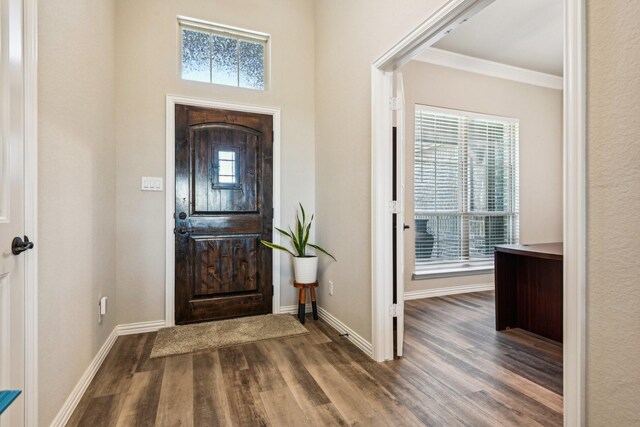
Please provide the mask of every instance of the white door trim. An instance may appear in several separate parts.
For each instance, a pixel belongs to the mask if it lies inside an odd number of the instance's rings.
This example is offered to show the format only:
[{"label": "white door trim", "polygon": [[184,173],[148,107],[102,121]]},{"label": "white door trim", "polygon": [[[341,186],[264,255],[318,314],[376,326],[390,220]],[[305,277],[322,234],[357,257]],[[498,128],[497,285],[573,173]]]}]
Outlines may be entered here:
[{"label": "white door trim", "polygon": [[564,244],[564,306],[563,330],[564,342],[563,368],[564,426],[581,426],[586,424],[585,412],[586,298],[586,264],[587,260],[586,243],[586,39],[585,0],[564,0],[565,23],[564,28],[564,145],[563,149],[564,161],[564,216],[563,220]]},{"label": "white door trim", "polygon": [[24,253],[25,259],[25,388],[25,426],[34,427],[38,426],[38,270],[37,266],[38,252],[37,214],[38,210],[38,177],[37,86],[37,72],[38,68],[37,53],[38,49],[37,44],[38,27],[37,10],[37,0],[23,0],[23,49],[24,103],[25,173],[24,187],[25,191],[24,199],[25,207],[25,233],[35,244],[34,249]]},{"label": "white door trim", "polygon": [[[585,73],[585,27],[584,0],[563,0],[565,7],[565,22],[564,133],[564,347],[564,421],[567,426],[584,426],[585,355],[586,215],[585,170],[586,166]],[[392,300],[390,286],[392,275],[392,252],[390,202],[391,174],[390,153],[391,117],[389,104],[391,71],[403,65],[442,36],[443,32],[455,27],[463,20],[490,4],[492,0],[450,0],[427,20],[380,57],[372,66],[372,334],[373,356],[376,361],[390,360],[393,356],[392,318],[388,315]]]},{"label": "white door trim", "polygon": [[[280,180],[281,166],[280,160],[281,138],[281,111],[277,108],[238,104],[172,95],[167,94],[166,99],[166,167],[165,175],[166,183],[166,212],[165,235],[166,248],[165,269],[166,274],[165,283],[165,318],[166,326],[175,326],[175,243],[173,231],[174,227],[175,193],[175,105],[178,104],[209,108],[214,108],[262,114],[271,115],[273,119],[273,200],[274,213],[273,220],[274,224],[280,224],[281,206],[281,184]],[[273,290],[272,313],[280,313],[280,251],[273,251]],[[273,238],[275,243],[279,243],[279,235],[274,233]]]},{"label": "white door trim", "polygon": [[392,360],[393,356],[393,323],[389,308],[392,303],[392,290],[388,284],[392,283],[393,273],[392,268],[393,246],[391,226],[392,220],[390,211],[392,180],[392,164],[387,160],[392,158],[390,139],[392,130],[392,118],[389,100],[392,92],[393,78],[393,71],[408,62],[424,49],[443,37],[445,31],[453,29],[495,0],[451,0],[374,62],[372,66],[372,336],[373,356],[376,361]]}]

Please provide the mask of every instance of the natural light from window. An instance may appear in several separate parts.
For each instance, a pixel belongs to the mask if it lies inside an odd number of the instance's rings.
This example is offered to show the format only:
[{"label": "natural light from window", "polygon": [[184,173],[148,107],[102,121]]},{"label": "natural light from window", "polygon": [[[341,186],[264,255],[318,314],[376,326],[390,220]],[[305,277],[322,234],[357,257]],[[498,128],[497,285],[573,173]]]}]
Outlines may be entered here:
[{"label": "natural light from window", "polygon": [[262,90],[266,89],[266,57],[269,35],[251,32],[244,30],[182,18],[179,19],[181,43],[181,75],[182,79],[253,89]]},{"label": "natural light from window", "polygon": [[218,151],[218,182],[221,184],[236,184],[237,180],[236,175],[236,153],[233,151]]},{"label": "natural light from window", "polygon": [[494,249],[496,245],[517,243],[519,232],[518,144],[519,125],[517,119],[508,118],[416,105],[415,116],[414,182],[415,224],[415,270],[417,274],[446,269],[466,269],[484,266],[490,268],[493,264]]}]

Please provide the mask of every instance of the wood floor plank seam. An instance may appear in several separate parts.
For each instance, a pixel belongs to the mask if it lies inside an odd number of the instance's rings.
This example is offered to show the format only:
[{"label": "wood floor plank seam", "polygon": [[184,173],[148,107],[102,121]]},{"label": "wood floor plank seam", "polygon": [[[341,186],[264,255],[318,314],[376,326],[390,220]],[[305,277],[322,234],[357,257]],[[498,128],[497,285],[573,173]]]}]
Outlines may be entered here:
[{"label": "wood floor plank seam", "polygon": [[149,360],[156,332],[119,337],[66,425],[88,427],[113,426],[117,427],[302,426],[400,425],[405,426],[553,426],[562,424],[562,345],[516,329],[502,332],[494,331],[493,292],[480,292],[410,301],[406,303],[405,350],[403,358],[381,363],[375,362],[325,322],[309,319],[305,325],[311,334]]}]

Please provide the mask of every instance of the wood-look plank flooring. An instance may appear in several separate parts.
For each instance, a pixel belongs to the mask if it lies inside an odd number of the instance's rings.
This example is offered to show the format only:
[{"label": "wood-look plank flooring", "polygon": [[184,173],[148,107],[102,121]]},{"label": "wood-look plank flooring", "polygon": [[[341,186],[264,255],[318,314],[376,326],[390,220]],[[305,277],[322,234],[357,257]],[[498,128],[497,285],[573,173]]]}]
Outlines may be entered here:
[{"label": "wood-look plank flooring", "polygon": [[480,292],[439,298],[410,301],[406,304],[406,341],[404,358],[380,364],[372,361],[325,323],[309,319],[305,324],[312,334],[159,359],[148,359],[156,333],[120,336],[69,421],[68,426],[336,426],[354,425],[373,426],[493,426],[524,425],[547,426],[562,424],[562,346],[520,330],[494,331],[493,292]]}]

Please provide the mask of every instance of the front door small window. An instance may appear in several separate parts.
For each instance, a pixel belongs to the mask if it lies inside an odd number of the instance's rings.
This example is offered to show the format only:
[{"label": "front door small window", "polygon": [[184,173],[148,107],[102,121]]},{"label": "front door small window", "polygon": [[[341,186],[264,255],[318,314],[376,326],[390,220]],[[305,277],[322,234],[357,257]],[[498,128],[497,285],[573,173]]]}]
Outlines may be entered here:
[{"label": "front door small window", "polygon": [[236,184],[237,180],[236,153],[233,151],[224,151],[220,150],[218,154],[217,176],[219,184]]}]

